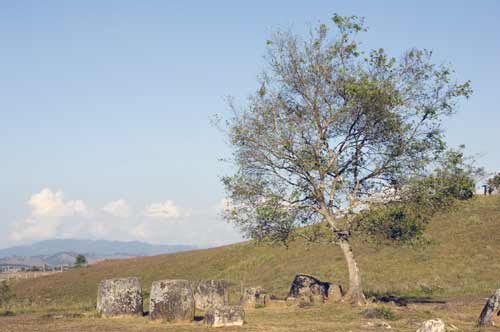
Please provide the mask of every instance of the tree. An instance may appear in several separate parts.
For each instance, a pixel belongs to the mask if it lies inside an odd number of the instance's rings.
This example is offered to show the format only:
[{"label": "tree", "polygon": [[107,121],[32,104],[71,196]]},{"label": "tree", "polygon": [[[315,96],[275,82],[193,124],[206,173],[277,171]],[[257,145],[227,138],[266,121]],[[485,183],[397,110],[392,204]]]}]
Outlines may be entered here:
[{"label": "tree", "polygon": [[4,280],[0,282],[0,307],[6,307],[9,303],[12,296],[9,285],[8,286],[7,281]]},{"label": "tree", "polygon": [[458,83],[453,80],[453,72],[447,65],[436,65],[431,61],[432,51],[411,49],[397,59],[388,56],[382,48],[365,53],[360,49],[357,39],[358,34],[367,30],[361,18],[334,15],[334,34],[325,23],[313,30],[305,40],[291,32],[277,31],[268,42],[267,67],[259,82],[260,87],[244,107],[238,107],[230,101],[233,116],[224,123],[233,153],[234,174],[222,178],[230,203],[224,214],[226,219],[240,226],[247,237],[259,240],[280,241],[286,242],[297,235],[316,241],[318,225],[327,225],[326,240],[340,247],[346,259],[349,275],[348,299],[360,304],[365,302],[360,272],[351,246],[353,227],[370,198],[387,190],[397,189],[406,179],[427,173],[428,166],[446,150],[440,125],[445,117],[453,113],[458,99],[472,94],[469,82]]},{"label": "tree", "polygon": [[79,268],[86,265],[87,264],[87,260],[85,256],[80,254],[78,255],[77,256],[74,265],[74,267]]},{"label": "tree", "polygon": [[500,188],[500,172],[499,172],[489,179],[488,178],[487,184],[488,192],[490,195],[496,190],[498,191]]}]

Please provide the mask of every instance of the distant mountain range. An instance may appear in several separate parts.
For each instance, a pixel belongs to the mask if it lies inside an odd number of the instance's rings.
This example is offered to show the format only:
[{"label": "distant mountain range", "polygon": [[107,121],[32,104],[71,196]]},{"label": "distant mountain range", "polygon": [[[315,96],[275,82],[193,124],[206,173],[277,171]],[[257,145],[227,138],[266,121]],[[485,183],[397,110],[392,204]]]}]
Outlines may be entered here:
[{"label": "distant mountain range", "polygon": [[[33,266],[46,266],[44,265],[53,266],[64,266],[73,265],[76,260],[77,253],[61,252],[54,255],[47,255],[25,256],[12,256],[0,258],[0,266],[30,267]],[[90,255],[86,255],[87,259],[89,263],[91,263],[99,260],[98,258]]]},{"label": "distant mountain range", "polygon": [[83,254],[90,263],[100,260],[110,258],[122,258],[140,256],[148,256],[187,250],[195,249],[195,246],[185,245],[157,245],[135,241],[126,242],[118,241],[94,240],[70,239],[56,239],[39,242],[29,245],[17,246],[4,249],[0,249],[0,265],[35,266],[52,265],[50,266],[65,265],[72,265],[75,259],[78,254]]}]

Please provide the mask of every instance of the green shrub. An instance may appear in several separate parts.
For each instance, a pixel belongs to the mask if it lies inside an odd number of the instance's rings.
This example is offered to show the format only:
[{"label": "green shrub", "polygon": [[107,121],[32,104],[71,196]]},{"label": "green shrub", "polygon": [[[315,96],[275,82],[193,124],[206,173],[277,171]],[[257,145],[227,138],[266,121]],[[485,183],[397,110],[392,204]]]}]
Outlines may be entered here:
[{"label": "green shrub", "polygon": [[78,255],[77,256],[74,265],[75,268],[78,268],[83,267],[87,265],[87,260],[85,256],[80,254]]},{"label": "green shrub", "polygon": [[9,303],[12,296],[10,288],[6,281],[5,280],[1,282],[0,283],[0,307],[6,307]]},{"label": "green shrub", "polygon": [[369,208],[361,211],[355,230],[373,240],[381,242],[397,242],[410,244],[425,243],[423,236],[426,227],[434,215],[440,212],[444,212],[452,207],[457,202],[472,199],[475,189],[475,183],[474,176],[482,171],[467,164],[461,148],[454,150],[449,150],[442,161],[442,165],[426,176],[410,176],[398,185],[398,190],[388,195],[387,200],[374,201]]}]

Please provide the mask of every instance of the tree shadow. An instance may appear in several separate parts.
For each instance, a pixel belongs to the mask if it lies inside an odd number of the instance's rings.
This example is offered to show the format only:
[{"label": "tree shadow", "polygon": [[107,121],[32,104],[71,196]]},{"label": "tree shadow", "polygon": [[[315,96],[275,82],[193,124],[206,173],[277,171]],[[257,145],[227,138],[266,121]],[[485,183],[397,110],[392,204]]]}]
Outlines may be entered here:
[{"label": "tree shadow", "polygon": [[413,303],[420,304],[446,304],[447,302],[443,300],[439,300],[428,297],[403,296],[391,295],[381,295],[377,296],[377,295],[374,296],[377,302],[381,302],[386,303],[393,302],[399,306],[406,306]]}]

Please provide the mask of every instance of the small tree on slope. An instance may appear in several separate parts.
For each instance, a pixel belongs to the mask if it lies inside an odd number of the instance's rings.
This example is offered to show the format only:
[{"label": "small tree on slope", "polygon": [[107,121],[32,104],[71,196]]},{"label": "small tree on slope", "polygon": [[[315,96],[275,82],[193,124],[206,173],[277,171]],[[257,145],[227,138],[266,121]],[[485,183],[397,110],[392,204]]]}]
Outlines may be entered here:
[{"label": "small tree on slope", "polygon": [[[298,235],[314,240],[318,239],[318,225],[327,225],[327,241],[340,247],[346,259],[349,275],[348,297],[355,303],[365,303],[360,272],[351,246],[353,229],[370,199],[382,193],[402,187],[407,179],[425,175],[445,149],[440,125],[443,119],[454,112],[455,104],[460,97],[468,97],[471,93],[469,82],[461,84],[454,82],[451,68],[432,64],[430,51],[413,49],[406,52],[398,59],[389,57],[382,48],[365,54],[358,48],[357,34],[366,31],[361,18],[334,15],[335,34],[331,34],[327,25],[322,24],[305,40],[289,32],[277,32],[268,43],[267,70],[262,76],[259,89],[244,108],[239,108],[230,103],[234,116],[226,121],[229,141],[233,151],[234,175],[222,178],[231,204],[224,217],[240,226],[249,238],[287,242],[292,236]],[[307,229],[300,226],[316,225]]]},{"label": "small tree on slope", "polygon": [[9,285],[8,285],[7,281],[3,280],[4,281],[0,281],[0,307],[7,307],[12,296]]},{"label": "small tree on slope", "polygon": [[84,266],[87,265],[87,260],[85,256],[80,254],[78,256],[77,254],[74,265],[75,268],[79,268]]},{"label": "small tree on slope", "polygon": [[500,172],[499,172],[489,179],[488,179],[487,183],[490,194],[495,190],[498,191],[500,188]]}]

